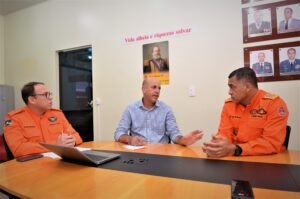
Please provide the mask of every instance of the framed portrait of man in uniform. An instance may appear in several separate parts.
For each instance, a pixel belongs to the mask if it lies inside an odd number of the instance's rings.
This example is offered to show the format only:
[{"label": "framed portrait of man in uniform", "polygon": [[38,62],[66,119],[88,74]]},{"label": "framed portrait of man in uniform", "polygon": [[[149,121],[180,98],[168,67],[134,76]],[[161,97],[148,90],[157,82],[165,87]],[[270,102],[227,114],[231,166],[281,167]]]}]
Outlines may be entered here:
[{"label": "framed portrait of man in uniform", "polygon": [[252,68],[255,72],[257,77],[258,82],[281,81],[296,80],[300,80],[300,40],[295,42],[290,42],[274,44],[249,47],[244,48],[244,66]]},{"label": "framed portrait of man in uniform", "polygon": [[279,48],[279,59],[280,75],[300,75],[300,46],[293,46],[291,47]]},{"label": "framed portrait of man in uniform", "polygon": [[247,5],[248,3],[248,7],[244,6],[242,9],[243,36],[243,42],[246,43],[255,42],[285,38],[298,37],[300,32],[300,4],[299,0],[291,0],[281,1],[269,3],[271,1],[260,2],[250,1],[246,4],[246,0],[243,2]]},{"label": "framed portrait of man in uniform", "polygon": [[169,50],[168,41],[164,41],[162,42],[152,43],[143,45],[143,71],[144,79],[148,77],[154,77],[160,80],[161,84],[169,84],[169,67],[170,69],[169,60]]},{"label": "framed portrait of man in uniform", "polygon": [[274,60],[273,49],[266,49],[264,50],[250,51],[250,66],[255,72],[257,77],[270,76],[274,76]]},{"label": "framed portrait of man in uniform", "polygon": [[269,8],[265,9],[255,10],[249,10],[248,15],[248,37],[254,37],[266,35],[271,35],[272,33],[271,13],[271,9]]}]

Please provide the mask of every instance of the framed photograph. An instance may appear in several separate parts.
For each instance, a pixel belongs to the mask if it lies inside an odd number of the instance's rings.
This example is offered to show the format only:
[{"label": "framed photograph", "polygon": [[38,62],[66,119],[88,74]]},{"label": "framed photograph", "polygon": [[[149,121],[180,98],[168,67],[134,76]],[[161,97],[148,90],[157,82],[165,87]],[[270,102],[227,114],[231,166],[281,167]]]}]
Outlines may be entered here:
[{"label": "framed photograph", "polygon": [[254,37],[266,35],[271,35],[272,33],[271,14],[271,10],[269,7],[268,9],[254,10],[249,11],[248,14],[248,37]]},{"label": "framed photograph", "polygon": [[161,84],[169,84],[169,48],[168,41],[164,41],[162,42],[158,42],[154,43],[146,44],[143,45],[143,71],[144,79],[148,77],[154,77],[160,80]]},{"label": "framed photograph", "polygon": [[293,42],[276,44],[260,46],[244,48],[244,66],[252,68],[255,72],[257,76],[259,82],[279,81],[296,80],[300,80],[300,41],[298,42]]},{"label": "framed photograph", "polygon": [[243,35],[243,42],[246,43],[277,39],[293,37],[296,37],[300,35],[300,4],[299,0],[288,0],[284,1],[243,8],[242,9]]},{"label": "framed photograph", "polygon": [[274,60],[273,49],[266,49],[264,50],[254,50],[249,52],[250,60],[250,66],[255,72],[258,78],[259,77],[274,76]]},{"label": "framed photograph", "polygon": [[291,47],[279,48],[279,59],[280,75],[300,75],[300,46],[293,46]]},{"label": "framed photograph", "polygon": [[280,34],[284,33],[300,31],[300,1],[299,3],[282,6],[276,8],[277,24],[277,32]]}]

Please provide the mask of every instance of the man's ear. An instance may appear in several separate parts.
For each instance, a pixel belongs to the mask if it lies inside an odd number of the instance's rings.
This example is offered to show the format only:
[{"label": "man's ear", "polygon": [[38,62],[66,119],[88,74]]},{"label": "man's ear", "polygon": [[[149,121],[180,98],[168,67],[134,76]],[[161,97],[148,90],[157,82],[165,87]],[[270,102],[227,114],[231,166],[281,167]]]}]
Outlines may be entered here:
[{"label": "man's ear", "polygon": [[28,99],[28,103],[33,104],[35,104],[35,97],[33,96],[29,96]]},{"label": "man's ear", "polygon": [[245,81],[245,86],[248,92],[249,91],[253,88],[253,86],[249,81]]},{"label": "man's ear", "polygon": [[142,86],[142,88],[141,89],[143,94],[144,94],[146,90],[146,86]]}]

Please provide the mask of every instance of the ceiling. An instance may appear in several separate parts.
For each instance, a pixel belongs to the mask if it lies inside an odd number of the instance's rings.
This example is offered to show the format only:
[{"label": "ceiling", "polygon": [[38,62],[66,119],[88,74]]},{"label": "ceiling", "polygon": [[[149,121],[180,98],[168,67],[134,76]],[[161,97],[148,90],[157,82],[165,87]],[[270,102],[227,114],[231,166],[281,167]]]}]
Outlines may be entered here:
[{"label": "ceiling", "polygon": [[0,0],[0,15],[6,15],[14,12],[25,8],[45,1],[47,0]]}]

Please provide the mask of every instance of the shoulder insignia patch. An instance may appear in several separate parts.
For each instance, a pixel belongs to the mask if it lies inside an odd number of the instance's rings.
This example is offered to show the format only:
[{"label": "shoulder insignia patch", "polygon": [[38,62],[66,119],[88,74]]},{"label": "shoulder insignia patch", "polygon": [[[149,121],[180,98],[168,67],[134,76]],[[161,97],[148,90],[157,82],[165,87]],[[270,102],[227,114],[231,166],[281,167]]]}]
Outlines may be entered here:
[{"label": "shoulder insignia patch", "polygon": [[11,125],[12,124],[12,120],[6,120],[4,124],[5,127],[7,127]]},{"label": "shoulder insignia patch", "polygon": [[286,111],[284,107],[279,107],[278,111],[278,115],[281,116],[286,116]]},{"label": "shoulder insignia patch", "polygon": [[279,96],[274,94],[268,93],[267,92],[263,98],[264,99],[269,99],[273,100],[279,97]]}]

